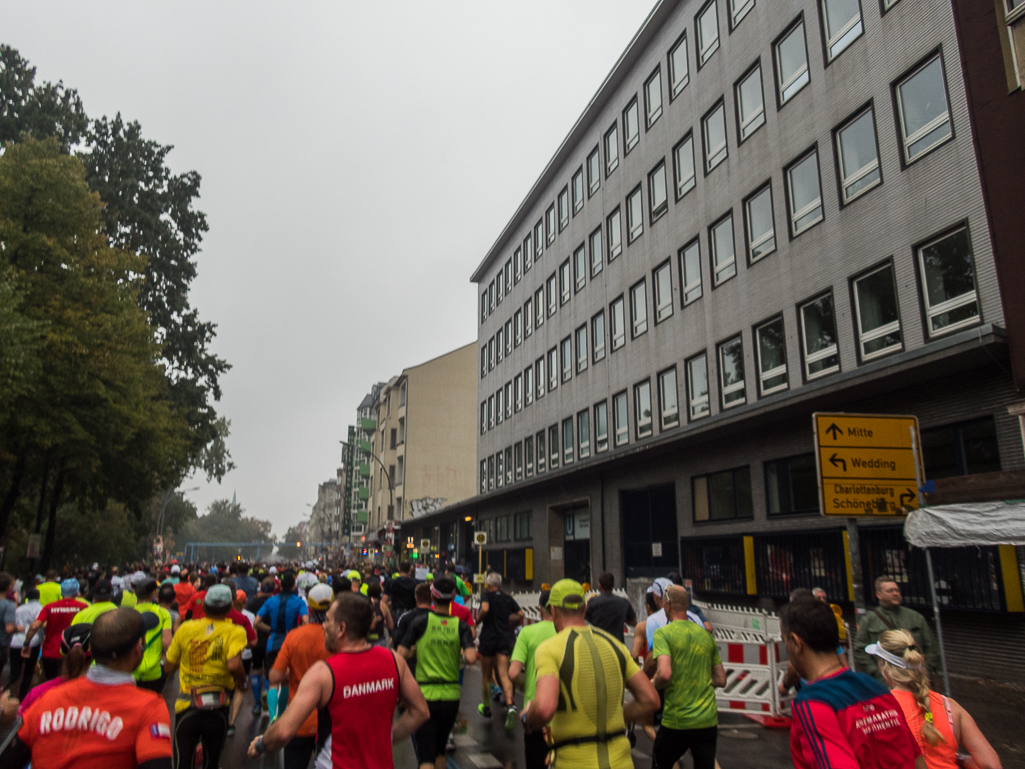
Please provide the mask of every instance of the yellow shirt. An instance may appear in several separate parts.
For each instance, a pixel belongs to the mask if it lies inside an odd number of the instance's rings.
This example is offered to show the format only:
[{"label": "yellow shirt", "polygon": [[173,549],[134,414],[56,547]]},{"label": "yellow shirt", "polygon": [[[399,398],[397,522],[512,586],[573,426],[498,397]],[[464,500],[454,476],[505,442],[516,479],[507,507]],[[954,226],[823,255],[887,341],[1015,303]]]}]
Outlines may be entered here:
[{"label": "yellow shirt", "polygon": [[89,607],[78,612],[74,617],[71,624],[88,623],[93,623],[100,614],[119,608],[113,603],[108,601],[106,602],[98,602],[89,606]]},{"label": "yellow shirt", "polygon": [[245,629],[228,621],[205,618],[183,622],[174,636],[166,655],[167,661],[173,664],[180,662],[180,693],[175,705],[176,714],[191,706],[191,692],[194,687],[221,686],[231,692],[234,688],[234,678],[228,670],[227,664],[230,659],[240,654],[248,646]]},{"label": "yellow shirt", "polygon": [[40,604],[44,606],[61,599],[61,591],[59,583],[55,582],[43,582],[37,586],[40,596]]},{"label": "yellow shirt", "polygon": [[560,689],[559,706],[550,724],[553,741],[557,744],[569,739],[622,734],[607,740],[565,746],[555,751],[554,769],[634,769],[623,716],[623,701],[625,682],[635,675],[640,669],[620,640],[601,630],[590,626],[571,626],[540,644],[535,653],[536,680],[549,676],[558,677]]},{"label": "yellow shirt", "polygon": [[137,605],[137,596],[133,593],[126,590],[122,593],[121,606],[123,608],[133,607]]}]

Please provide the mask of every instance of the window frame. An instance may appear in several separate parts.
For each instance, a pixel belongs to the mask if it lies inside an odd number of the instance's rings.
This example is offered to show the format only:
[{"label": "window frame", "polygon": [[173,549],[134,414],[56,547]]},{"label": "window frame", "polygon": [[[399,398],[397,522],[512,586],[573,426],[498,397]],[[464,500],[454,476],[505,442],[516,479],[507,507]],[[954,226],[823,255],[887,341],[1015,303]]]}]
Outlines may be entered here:
[{"label": "window frame", "polygon": [[[601,187],[602,169],[601,149],[599,143],[587,156],[587,196],[589,200]],[[593,157],[597,157],[597,173],[592,179],[592,166],[591,161]]]},{"label": "window frame", "polygon": [[523,338],[525,342],[533,333],[534,312],[533,294],[526,298],[522,309],[523,313]]},{"label": "window frame", "polygon": [[[743,345],[743,336],[740,332],[716,344],[718,376],[717,381],[719,389],[719,406],[722,411],[742,406],[747,403],[746,380],[746,363]],[[741,382],[732,384],[727,388],[724,377],[725,373],[722,356],[724,348],[735,342],[740,342],[742,375]],[[734,392],[742,393],[741,397],[727,403],[726,398]]]},{"label": "window frame", "polygon": [[769,477],[770,465],[775,465],[786,462],[787,472],[787,479],[790,485],[791,504],[793,501],[793,484],[791,464],[794,460],[810,458],[814,468],[815,457],[813,452],[806,452],[801,454],[797,454],[763,461],[763,476],[766,501],[765,505],[767,518],[772,519],[797,516],[816,516],[820,514],[817,487],[816,491],[816,507],[803,510],[795,510],[775,512],[771,511],[769,501],[771,497],[769,490]]},{"label": "window frame", "polygon": [[[627,213],[627,246],[631,245],[639,238],[643,235],[644,229],[643,187],[640,183],[627,194],[625,205]],[[634,199],[639,199],[637,206],[639,213],[637,222],[633,222],[633,203]]]},{"label": "window frame", "polygon": [[561,376],[561,383],[565,384],[571,380],[575,367],[575,358],[573,352],[573,340],[572,335],[564,337],[560,342],[559,349],[559,357]]},{"label": "window frame", "polygon": [[[624,158],[639,144],[640,134],[640,122],[638,97],[635,93],[622,111],[623,127],[623,154]],[[636,132],[631,139],[629,132],[629,113],[633,110],[636,127]]]},{"label": "window frame", "polygon": [[[653,304],[655,311],[655,318],[654,322],[656,326],[668,319],[674,314],[675,308],[674,290],[672,276],[672,257],[668,257],[652,270]],[[668,297],[662,297],[659,277],[666,270],[668,277]]]},{"label": "window frame", "polygon": [[[736,29],[743,20],[755,6],[755,0],[728,0],[728,12],[730,28],[730,32]],[[736,3],[742,3],[739,9],[734,8]]]},{"label": "window frame", "polygon": [[[727,120],[725,116],[725,98],[721,96],[701,118],[704,176],[708,176],[712,171],[726,161],[729,157]],[[710,154],[708,131],[708,122],[712,115],[721,110],[722,112],[722,125],[724,136],[724,142],[714,156]],[[719,159],[712,162],[717,156]]]},{"label": "window frame", "polygon": [[[686,381],[686,392],[688,411],[688,423],[709,417],[711,413],[711,387],[708,369],[707,349],[689,357],[684,361]],[[694,381],[692,364],[700,359],[704,359],[705,391],[703,396],[694,397]],[[695,408],[704,404],[704,410],[695,414]]]},{"label": "window frame", "polygon": [[[614,352],[626,346],[626,317],[625,313],[626,307],[624,294],[621,294],[612,300],[609,305],[609,344],[610,352]],[[617,337],[615,327],[615,313],[614,309],[618,304],[622,320],[622,333]],[[620,340],[618,344],[615,343],[618,337]]]},{"label": "window frame", "polygon": [[[641,279],[632,285],[629,290],[631,317],[630,329],[631,335],[631,340],[635,339],[647,333],[648,329],[647,304],[646,281],[646,277]],[[639,289],[643,302],[643,318],[638,319],[637,314],[639,302],[634,301]]]},{"label": "window frame", "polygon": [[[670,103],[685,90],[690,81],[689,68],[689,44],[687,38],[687,30],[685,29],[674,42],[667,53],[667,70],[669,77],[669,83]],[[683,45],[683,60],[686,66],[686,72],[682,79],[682,83],[677,87],[677,83],[681,82],[674,79],[676,74],[674,63],[674,53]]]},{"label": "window frame", "polygon": [[533,403],[535,390],[534,377],[534,365],[532,364],[523,370],[524,394],[524,409]]},{"label": "window frame", "polygon": [[[672,150],[673,166],[674,194],[675,202],[679,202],[688,194],[696,188],[696,166],[694,152],[693,130],[691,128],[674,146]],[[692,171],[690,177],[690,182],[686,189],[681,190],[680,166],[678,161],[680,152],[687,143],[690,147],[690,158]]]},{"label": "window frame", "polygon": [[573,268],[573,280],[574,288],[573,293],[575,294],[582,290],[586,285],[589,269],[586,243],[582,242],[574,251],[572,256]]},{"label": "window frame", "polygon": [[[850,277],[849,282],[850,299],[853,309],[851,313],[858,363],[864,363],[905,350],[905,342],[895,265],[892,256]],[[897,320],[868,332],[866,339],[862,332],[860,298],[857,288],[859,282],[887,268],[890,272],[890,284],[897,313]],[[886,336],[895,332],[899,339],[899,343],[867,354],[864,350],[865,344]]]},{"label": "window frame", "polygon": [[559,265],[558,276],[559,306],[560,308],[569,302],[573,294],[574,279],[573,278],[571,259],[568,257]]},{"label": "window frame", "polygon": [[[784,317],[781,312],[754,325],[752,331],[757,380],[757,391],[760,398],[788,390],[790,385],[786,338],[786,326]],[[778,322],[783,325],[783,332],[781,336],[783,348],[782,353],[783,364],[767,371],[762,371],[762,349],[760,332],[767,327]],[[764,386],[767,379],[772,379],[782,375],[785,382],[767,388]]]},{"label": "window frame", "polygon": [[[675,364],[657,373],[656,377],[658,402],[659,428],[660,433],[680,427],[679,398],[679,385],[677,368]],[[673,385],[676,403],[674,413],[667,413],[664,384],[666,377],[671,373],[673,377]],[[673,423],[667,423],[667,417],[676,419]]]},{"label": "window frame", "polygon": [[559,305],[558,276],[558,271],[554,271],[546,280],[545,285],[545,313],[546,317],[553,317],[557,312]]},{"label": "window frame", "polygon": [[559,366],[559,351],[558,346],[552,346],[547,353],[548,385],[548,392],[552,393],[558,388],[561,377],[561,370]]},{"label": "window frame", "polygon": [[[588,247],[588,256],[590,264],[590,276],[592,279],[602,272],[604,265],[604,250],[603,246],[604,228],[600,225],[589,234],[587,243]],[[598,247],[597,260],[595,257],[595,236],[597,236]]]},{"label": "window frame", "polygon": [[559,192],[556,199],[557,209],[557,230],[559,234],[568,227],[571,216],[571,203],[568,183]]},{"label": "window frame", "polygon": [[[633,384],[633,396],[635,441],[639,441],[654,435],[654,414],[652,402],[651,382],[650,377]],[[648,415],[644,418],[641,400],[641,394],[646,392]]]},{"label": "window frame", "polygon": [[[659,63],[644,82],[643,91],[645,106],[645,125],[646,131],[651,129],[662,115],[664,111],[664,103],[662,98],[661,83],[661,69]],[[658,81],[658,93],[659,103],[653,111],[650,101],[650,90],[652,83],[657,79]]]},{"label": "window frame", "polygon": [[[587,369],[590,357],[590,349],[587,338],[588,332],[588,324],[586,323],[577,327],[574,333],[574,352],[576,373],[579,374]],[[581,358],[581,350],[583,350],[583,355]],[[581,335],[583,343],[581,345]]]},{"label": "window frame", "polygon": [[[876,123],[873,100],[870,99],[832,130],[833,146],[839,206],[844,208],[882,185],[884,181],[881,162],[878,135],[878,127]],[[871,163],[861,168],[849,178],[845,177],[842,147],[842,133],[867,114],[871,114],[871,119],[876,157],[873,166]],[[878,178],[871,186],[863,187],[848,198],[847,189],[874,171],[878,171]]]},{"label": "window frame", "polygon": [[[721,32],[719,27],[718,18],[717,0],[708,0],[698,11],[695,15],[694,20],[695,25],[696,55],[697,66],[699,71],[711,58],[721,45]],[[715,19],[716,35],[714,45],[706,49],[702,40],[701,27],[701,19],[711,8],[715,15]]]},{"label": "window frame", "polygon": [[[571,178],[571,188],[572,192],[571,199],[571,207],[572,215],[575,216],[583,209],[585,198],[585,187],[583,166],[581,165]],[[579,185],[579,198],[578,195],[578,183]]]},{"label": "window frame", "polygon": [[[820,21],[820,30],[823,44],[824,64],[827,67],[836,60],[859,39],[864,36],[864,13],[861,4],[861,0],[855,0],[858,4],[858,14],[856,18],[849,21],[830,39],[828,27],[828,14],[825,6],[832,0],[818,0],[817,4]],[[847,39],[854,27],[861,27],[856,35]],[[834,53],[833,49],[846,39],[846,43]]]},{"label": "window frame", "polygon": [[[604,359],[606,355],[607,340],[606,335],[605,312],[604,308],[591,317],[591,359],[593,365]],[[601,324],[600,347],[598,342],[599,338],[596,328],[596,322],[600,319]]]},{"label": "window frame", "polygon": [[[743,199],[743,207],[745,242],[747,261],[749,266],[761,261],[778,250],[778,242],[776,235],[774,203],[771,178]],[[754,242],[751,230],[751,217],[750,204],[767,191],[769,195],[770,216],[772,223],[772,232],[760,235],[758,240]],[[754,254],[754,249],[772,239],[772,245],[770,249],[756,256]]]},{"label": "window frame", "polygon": [[535,328],[539,330],[544,323],[547,316],[546,283],[542,283],[534,295],[534,316],[535,320],[534,324]]},{"label": "window frame", "polygon": [[[797,304],[798,329],[802,362],[802,375],[805,383],[820,379],[842,371],[842,363],[840,359],[835,297],[831,286],[825,290],[818,292],[807,299]],[[817,351],[809,356],[807,334],[804,311],[806,307],[826,296],[830,297],[833,303],[834,334],[837,338],[830,351],[829,348]],[[808,370],[810,365],[826,359],[835,354],[837,359],[835,365],[817,372],[812,373]]]},{"label": "window frame", "polygon": [[[732,208],[708,226],[708,234],[710,249],[709,253],[712,279],[712,286],[714,290],[738,275],[736,254],[735,235],[735,228],[733,218],[733,212]],[[731,266],[733,272],[720,280],[718,275],[721,270],[717,264],[717,256],[718,250],[715,238],[715,232],[729,219],[730,240],[733,253],[730,261],[722,266],[723,270]]]},{"label": "window frame", "polygon": [[523,275],[523,270],[522,251],[520,246],[518,246],[514,249],[513,262],[513,284],[518,285]]},{"label": "window frame", "polygon": [[514,349],[519,347],[523,341],[523,312],[522,308],[518,308],[513,315],[513,329],[514,333],[513,342]]},{"label": "window frame", "polygon": [[[612,395],[612,401],[613,405],[612,410],[612,431],[613,447],[616,448],[629,444],[629,423],[630,399],[628,390],[623,390]],[[625,427],[621,432],[618,426],[618,418],[621,402],[622,404],[622,411],[625,415]]]},{"label": "window frame", "polygon": [[524,266],[523,271],[524,277],[532,267],[534,259],[534,247],[533,242],[532,233],[529,229],[523,240],[522,246],[523,252],[523,260]]},{"label": "window frame", "polygon": [[[959,330],[980,325],[983,321],[982,305],[978,287],[979,283],[971,230],[966,219],[914,245],[912,250],[914,255],[916,276],[918,283],[918,292],[925,338],[929,341],[941,338]],[[966,294],[946,300],[935,307],[930,307],[928,292],[928,282],[921,254],[923,250],[957,234],[961,229],[965,232],[972,269],[974,303],[976,304],[976,313],[974,317],[951,324],[936,331],[932,331],[932,317],[972,303],[972,300],[964,299],[970,295]]]},{"label": "window frame", "polygon": [[546,247],[550,247],[555,241],[557,234],[557,219],[555,203],[553,201],[546,210],[544,218],[545,226],[544,230]]},{"label": "window frame", "polygon": [[561,452],[561,443],[560,424],[557,423],[548,427],[548,434],[549,470],[554,471],[560,466]]},{"label": "window frame", "polygon": [[534,452],[534,435],[529,435],[523,439],[524,455],[524,477],[529,478],[533,477],[535,468],[534,461],[535,457]]},{"label": "window frame", "polygon": [[[792,161],[784,167],[783,173],[786,196],[786,205],[789,237],[792,241],[822,223],[825,219],[825,205],[821,177],[821,164],[819,160],[818,146],[817,142],[799,155]],[[817,204],[820,209],[819,217],[799,230],[796,230],[796,220],[805,217],[814,211],[815,203],[806,204],[799,212],[794,210],[792,171],[812,156],[815,155],[816,175],[818,186],[818,195]]]},{"label": "window frame", "polygon": [[[665,160],[663,157],[648,174],[649,222],[652,225],[668,212],[668,193],[665,164]],[[656,207],[654,202],[656,198],[654,192],[656,188],[656,177],[661,171],[662,181],[662,203]]]},{"label": "window frame", "polygon": [[535,455],[536,473],[539,475],[546,471],[547,456],[546,429],[543,428],[535,434]]},{"label": "window frame", "polygon": [[[605,177],[607,180],[618,167],[620,162],[619,151],[619,139],[618,120],[615,120],[609,129],[607,129],[603,135],[603,140],[605,152]],[[615,155],[610,154],[610,147],[615,148]]]},{"label": "window frame", "polygon": [[[760,57],[735,81],[733,86],[737,137],[739,146],[752,136],[766,124],[766,112],[764,94],[764,83],[762,75],[761,59]],[[748,80],[757,74],[760,100],[760,109],[757,115],[745,121],[742,114],[741,88]],[[745,133],[745,126],[749,126],[755,119],[759,121]]]},{"label": "window frame", "polygon": [[[623,248],[622,217],[621,208],[618,204],[606,217],[606,242],[609,244],[607,248],[608,256],[608,262],[610,263],[622,253]],[[613,219],[615,219],[617,226],[616,230],[618,243],[613,246]]]},{"label": "window frame", "polygon": [[545,222],[544,215],[535,225],[533,234],[534,242],[534,261],[538,262],[543,255],[546,240],[544,236],[545,234],[544,230]]},{"label": "window frame", "polygon": [[[776,94],[777,110],[781,109],[790,102],[810,84],[810,64],[804,15],[803,11],[772,41],[774,80],[774,90]],[[805,61],[803,71],[799,68],[787,81],[782,81],[782,64],[780,54],[780,45],[788,39],[792,33],[796,32],[800,26],[801,38],[804,47]],[[787,96],[785,92],[801,80],[802,76],[806,76],[800,86]]]},{"label": "window frame", "polygon": [[[608,401],[603,399],[593,405],[592,409],[594,420],[593,419],[594,429],[594,453],[597,454],[605,452],[609,449],[608,410]],[[604,437],[600,436],[598,429],[601,422],[599,418],[599,414],[604,414]]]},{"label": "window frame", "polygon": [[577,412],[576,417],[577,455],[578,460],[582,460],[591,456],[590,414],[590,409],[586,408]]},{"label": "window frame", "polygon": [[535,398],[538,401],[545,396],[547,386],[546,355],[544,353],[536,359],[534,364]]},{"label": "window frame", "polygon": [[[895,115],[898,144],[902,170],[906,168],[952,141],[956,138],[954,122],[952,116],[949,86],[942,46],[932,50],[892,82],[891,91]],[[933,144],[913,158],[908,158],[908,145],[914,143],[911,139],[915,136],[921,135],[919,140],[938,128],[942,123],[936,118],[921,128],[911,137],[905,138],[903,104],[900,92],[900,86],[930,65],[934,60],[938,60],[943,81],[946,106],[946,119],[949,126],[949,135]]]},{"label": "window frame", "polygon": [[[677,256],[681,287],[681,310],[699,299],[703,296],[703,290],[702,259],[700,251],[700,236],[696,236],[677,250]],[[687,283],[686,255],[692,247],[697,247],[697,257],[696,262],[698,273],[696,283]]]},{"label": "window frame", "polygon": [[562,466],[570,464],[575,460],[576,444],[576,439],[575,420],[573,416],[565,418],[561,422]]},{"label": "window frame", "polygon": [[[725,469],[691,477],[692,507],[692,524],[697,526],[721,524],[725,522],[754,520],[754,489],[751,481],[750,464]],[[711,494],[708,487],[710,477],[728,474],[732,475],[731,482],[734,490],[733,499],[734,516],[723,518],[713,518],[711,512]],[[737,483],[736,474],[741,471],[747,471],[748,479],[748,488],[751,496],[749,500],[751,511],[750,515],[741,516],[736,491]],[[704,495],[708,508],[708,518],[699,520],[697,516],[698,482],[703,480],[705,490]]]},{"label": "window frame", "polygon": [[524,408],[523,391],[523,373],[518,373],[514,376],[513,383],[514,413],[518,413]]}]

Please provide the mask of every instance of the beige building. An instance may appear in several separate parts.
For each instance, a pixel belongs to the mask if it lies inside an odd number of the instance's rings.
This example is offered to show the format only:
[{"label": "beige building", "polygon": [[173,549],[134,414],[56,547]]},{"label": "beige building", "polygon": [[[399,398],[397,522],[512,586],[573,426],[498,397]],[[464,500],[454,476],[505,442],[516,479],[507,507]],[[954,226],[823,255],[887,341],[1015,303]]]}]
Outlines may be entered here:
[{"label": "beige building", "polygon": [[342,531],[342,492],[344,487],[343,472],[339,467],[336,477],[318,485],[318,498],[312,509],[308,530],[314,543],[336,545],[340,542]]}]

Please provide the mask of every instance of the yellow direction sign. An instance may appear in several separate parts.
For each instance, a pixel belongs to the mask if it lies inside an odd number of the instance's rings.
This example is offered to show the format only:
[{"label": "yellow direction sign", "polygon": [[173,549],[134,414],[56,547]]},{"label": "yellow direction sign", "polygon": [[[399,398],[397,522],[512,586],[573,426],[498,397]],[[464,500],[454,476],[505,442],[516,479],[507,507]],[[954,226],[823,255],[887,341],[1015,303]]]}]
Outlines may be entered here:
[{"label": "yellow direction sign", "polygon": [[[855,516],[898,516],[918,507],[917,484],[912,436],[921,453],[917,418],[913,416],[815,413],[813,419],[815,433],[821,509],[822,515]],[[925,477],[921,470],[917,477]]]}]

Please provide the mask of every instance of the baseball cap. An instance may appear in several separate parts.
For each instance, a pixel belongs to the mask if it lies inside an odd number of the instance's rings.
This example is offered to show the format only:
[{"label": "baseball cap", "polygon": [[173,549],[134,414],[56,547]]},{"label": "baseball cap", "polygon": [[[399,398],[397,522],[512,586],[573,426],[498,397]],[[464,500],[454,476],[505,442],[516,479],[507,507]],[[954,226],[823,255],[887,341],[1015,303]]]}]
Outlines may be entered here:
[{"label": "baseball cap", "polygon": [[247,600],[247,596],[244,590],[238,589],[235,595],[235,600]]},{"label": "baseball cap", "polygon": [[90,639],[92,627],[92,623],[79,623],[71,625],[62,632],[60,642],[60,647],[62,656],[66,656],[75,646],[81,646],[87,658],[91,654],[90,645]]},{"label": "baseball cap", "polygon": [[111,582],[106,579],[101,579],[96,582],[93,593],[95,599],[105,600],[110,598],[112,594],[112,589]]},{"label": "baseball cap", "polygon": [[204,599],[204,606],[216,609],[222,609],[230,607],[233,599],[231,590],[227,585],[221,584],[216,584],[209,588]]},{"label": "baseball cap", "polygon": [[425,577],[426,580],[432,580],[434,579],[434,575],[432,572],[428,572]]},{"label": "baseball cap", "polygon": [[276,575],[277,573],[277,569],[275,566],[271,566],[268,573],[271,575]]},{"label": "baseball cap", "polygon": [[551,589],[548,603],[548,607],[567,608],[574,609],[579,608],[585,604],[585,592],[579,582],[569,579],[562,579],[555,583]]},{"label": "baseball cap", "polygon": [[171,566],[170,572],[173,576],[174,575],[180,574],[181,570],[179,566],[176,564]]},{"label": "baseball cap", "polygon": [[334,592],[332,588],[325,584],[317,584],[307,593],[307,602],[310,609],[319,612],[326,611],[330,606],[334,597]]},{"label": "baseball cap", "polygon": [[61,594],[63,598],[72,597],[78,594],[80,590],[80,584],[77,579],[72,578],[61,581]]},{"label": "baseball cap", "polygon": [[652,586],[648,588],[647,592],[651,592],[658,597],[662,597],[666,589],[673,584],[672,581],[666,578],[658,578],[653,582]]},{"label": "baseball cap", "polygon": [[362,578],[359,572],[355,570],[348,570],[344,576],[349,579],[357,581],[362,582]]}]

